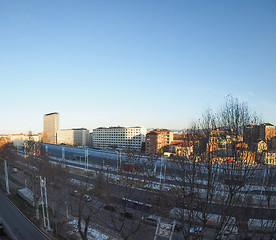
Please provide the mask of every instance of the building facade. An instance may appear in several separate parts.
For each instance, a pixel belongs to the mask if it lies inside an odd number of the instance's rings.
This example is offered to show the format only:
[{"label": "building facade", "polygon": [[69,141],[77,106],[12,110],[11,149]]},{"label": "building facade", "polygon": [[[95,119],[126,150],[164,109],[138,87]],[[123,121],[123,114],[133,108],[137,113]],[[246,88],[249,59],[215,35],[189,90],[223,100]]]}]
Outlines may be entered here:
[{"label": "building facade", "polygon": [[108,128],[102,127],[95,129],[93,129],[92,142],[94,147],[99,147],[104,148],[108,147],[115,148],[121,148],[126,150],[128,149],[132,150],[141,151],[142,145],[145,141],[146,129],[143,127],[138,126],[136,127],[110,127]]},{"label": "building facade", "polygon": [[86,146],[90,145],[89,142],[89,130],[88,130],[84,128],[77,128],[75,129],[61,129],[57,131],[57,143],[60,144],[64,144],[76,146]]},{"label": "building facade", "polygon": [[260,137],[260,126],[258,125],[247,125],[244,129],[243,138],[244,142],[248,145],[250,149],[254,149],[257,142],[259,141]]},{"label": "building facade", "polygon": [[270,140],[274,137],[276,136],[275,126],[269,123],[265,123],[260,125],[260,139],[265,141],[269,141]]},{"label": "building facade", "polygon": [[17,140],[28,141],[30,140],[38,142],[41,140],[41,135],[39,134],[31,134],[33,135],[25,134],[9,134],[8,137],[9,141],[15,141]]},{"label": "building facade", "polygon": [[189,157],[193,152],[194,151],[194,147],[193,144],[188,141],[179,141],[175,140],[171,142],[171,143],[167,148],[169,152],[175,154],[173,155]]},{"label": "building facade", "polygon": [[276,131],[275,126],[269,123],[264,123],[260,125],[249,125],[245,127],[244,132],[244,142],[248,144],[256,143],[261,140],[265,141],[269,141],[270,140],[274,137],[276,136]]},{"label": "building facade", "polygon": [[43,141],[46,142],[56,144],[57,142],[57,133],[60,128],[60,118],[59,113],[55,112],[53,113],[45,114],[44,117],[44,126],[43,137]]},{"label": "building facade", "polygon": [[147,133],[146,137],[145,146],[145,153],[148,154],[155,154],[162,153],[164,147],[168,145],[170,145],[173,140],[173,132],[169,130],[165,129],[156,129]]}]

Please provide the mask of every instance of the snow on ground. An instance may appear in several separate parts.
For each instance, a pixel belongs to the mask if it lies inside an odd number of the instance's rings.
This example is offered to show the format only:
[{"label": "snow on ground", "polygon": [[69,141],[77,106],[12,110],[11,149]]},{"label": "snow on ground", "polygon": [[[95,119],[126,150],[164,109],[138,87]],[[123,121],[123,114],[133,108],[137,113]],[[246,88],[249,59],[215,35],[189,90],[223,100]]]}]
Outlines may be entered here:
[{"label": "snow on ground", "polygon": [[71,179],[68,181],[72,183],[72,184],[80,186],[87,187],[87,190],[92,190],[94,189],[94,185],[89,183],[86,183],[82,181],[75,179]]},{"label": "snow on ground", "polygon": [[[87,236],[88,236],[88,240],[117,240],[116,238],[109,236],[106,234],[102,233],[97,230],[90,227],[88,227],[88,231]],[[68,233],[73,235],[75,234],[79,234],[78,232],[78,228],[77,226],[78,222],[76,219],[66,224],[71,225],[72,231]],[[82,224],[82,228],[84,228],[84,224]]]}]

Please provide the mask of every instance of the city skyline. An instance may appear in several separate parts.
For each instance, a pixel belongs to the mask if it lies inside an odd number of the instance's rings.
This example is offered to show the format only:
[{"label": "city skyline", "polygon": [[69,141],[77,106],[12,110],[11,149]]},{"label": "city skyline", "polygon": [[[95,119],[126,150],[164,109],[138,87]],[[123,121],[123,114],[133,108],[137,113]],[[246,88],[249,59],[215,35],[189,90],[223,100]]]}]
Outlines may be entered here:
[{"label": "city skyline", "polygon": [[43,117],[44,113],[59,112],[61,116],[60,121],[62,128],[74,128],[85,127],[91,131],[97,127],[122,126],[141,126],[148,128],[188,129],[191,123],[197,120],[208,107],[217,110],[228,94],[247,102],[251,109],[261,115],[264,122],[276,123],[276,101],[274,94],[276,87],[276,28],[275,1],[177,1],[173,2],[159,1],[118,1],[114,2],[102,1],[84,1],[80,2],[66,1],[49,1],[45,2],[27,1],[0,2],[1,51],[0,64],[1,92],[3,103],[1,109],[0,134],[26,133],[30,130],[34,133],[43,132]]}]

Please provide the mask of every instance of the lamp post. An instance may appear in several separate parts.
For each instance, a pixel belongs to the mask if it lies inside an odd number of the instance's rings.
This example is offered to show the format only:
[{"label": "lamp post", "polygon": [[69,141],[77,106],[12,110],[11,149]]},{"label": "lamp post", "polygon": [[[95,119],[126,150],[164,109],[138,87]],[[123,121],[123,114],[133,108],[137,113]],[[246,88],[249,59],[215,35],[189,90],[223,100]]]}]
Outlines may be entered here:
[{"label": "lamp post", "polygon": [[88,148],[85,148],[85,171],[89,170],[88,169]]},{"label": "lamp post", "polygon": [[[163,184],[165,181],[166,175],[166,171],[167,157],[165,156],[161,156],[160,165],[160,190],[162,190],[162,182]],[[163,177],[164,178],[163,182],[162,181]],[[162,171],[162,167],[163,169],[163,174]]]},{"label": "lamp post", "polygon": [[5,159],[4,161],[5,167],[4,165],[5,170],[5,174],[6,188],[7,193],[10,194],[9,187],[8,173],[7,168],[7,162]]},{"label": "lamp post", "polygon": [[116,151],[117,155],[117,170],[119,173],[119,170],[121,166],[121,151],[117,150],[119,151]]},{"label": "lamp post", "polygon": [[62,147],[62,167],[65,167],[65,147]]},{"label": "lamp post", "polygon": [[68,208],[68,204],[69,203],[65,202],[66,212],[66,218],[69,219],[69,213]]},{"label": "lamp post", "polygon": [[[47,195],[46,182],[46,178],[42,179],[40,175],[40,186],[41,192],[42,208],[43,218],[44,228],[47,228],[48,231],[50,231],[50,224],[49,219],[48,206]],[[45,214],[45,209],[46,207],[46,217]],[[44,205],[45,203],[45,206]]]}]

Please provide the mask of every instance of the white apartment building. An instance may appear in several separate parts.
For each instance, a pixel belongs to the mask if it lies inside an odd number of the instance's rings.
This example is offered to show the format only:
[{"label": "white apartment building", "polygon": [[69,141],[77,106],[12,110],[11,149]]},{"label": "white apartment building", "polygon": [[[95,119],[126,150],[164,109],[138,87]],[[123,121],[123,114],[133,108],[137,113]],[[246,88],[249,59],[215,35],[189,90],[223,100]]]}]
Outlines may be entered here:
[{"label": "white apartment building", "polygon": [[144,127],[140,127],[138,126],[136,127],[110,127],[108,128],[102,127],[95,129],[93,129],[92,142],[94,147],[103,147],[101,148],[109,147],[113,147],[125,149],[131,149],[140,151],[142,146],[142,143],[145,142],[146,130]]},{"label": "white apartment building", "polygon": [[78,128],[74,129],[61,129],[57,131],[57,143],[60,144],[64,144],[76,146],[88,146],[89,144],[89,130],[88,130],[84,128]]}]

